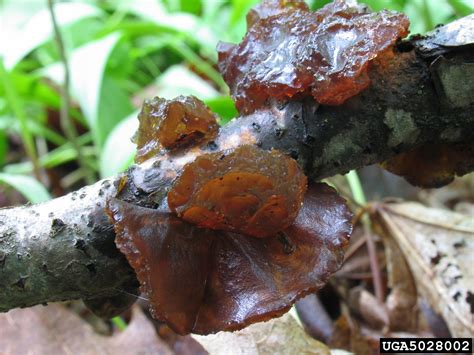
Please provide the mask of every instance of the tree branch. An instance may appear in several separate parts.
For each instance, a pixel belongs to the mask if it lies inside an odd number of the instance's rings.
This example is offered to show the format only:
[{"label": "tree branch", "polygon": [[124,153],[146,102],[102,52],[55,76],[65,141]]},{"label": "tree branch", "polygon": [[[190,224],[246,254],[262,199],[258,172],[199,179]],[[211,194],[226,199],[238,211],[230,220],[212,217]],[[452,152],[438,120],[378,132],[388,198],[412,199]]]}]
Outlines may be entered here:
[{"label": "tree branch", "polygon": [[[244,143],[254,143],[266,149],[275,148],[286,152],[297,159],[311,178],[316,180],[382,161],[426,143],[471,142],[474,138],[474,62],[472,27],[472,16],[442,28],[426,38],[418,37],[398,44],[396,56],[373,62],[370,72],[372,83],[368,89],[339,107],[319,106],[311,100],[302,102],[274,103],[271,108],[234,120],[222,128],[218,138],[210,151]],[[121,291],[133,293],[137,285],[133,271],[115,247],[113,229],[104,212],[106,201],[116,193],[121,177],[100,181],[71,194],[39,205],[0,210],[0,311],[53,301],[81,298],[88,300],[106,299],[120,295]],[[127,185],[120,198],[143,205],[162,200],[179,168],[177,161],[165,158],[133,167],[127,174]]]}]

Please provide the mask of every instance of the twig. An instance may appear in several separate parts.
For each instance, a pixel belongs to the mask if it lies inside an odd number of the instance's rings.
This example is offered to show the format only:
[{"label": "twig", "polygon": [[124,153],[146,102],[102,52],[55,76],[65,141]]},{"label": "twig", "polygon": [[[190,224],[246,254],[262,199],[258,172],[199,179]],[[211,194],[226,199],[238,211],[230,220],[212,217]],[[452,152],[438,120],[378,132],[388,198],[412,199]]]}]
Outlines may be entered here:
[{"label": "twig", "polygon": [[345,254],[345,262],[351,258],[366,242],[365,238],[359,238],[355,243],[351,245]]},{"label": "twig", "polygon": [[96,180],[94,173],[87,167],[81,147],[77,139],[77,131],[73,123],[69,114],[70,106],[70,99],[69,86],[70,80],[69,65],[62,37],[56,18],[54,10],[54,0],[48,0],[48,6],[53,26],[55,36],[55,40],[57,45],[61,61],[64,68],[64,81],[61,90],[61,98],[60,121],[61,127],[66,136],[73,146],[77,153],[77,159],[81,169],[84,171],[87,184],[93,184]]},{"label": "twig", "polygon": [[[373,279],[374,289],[376,297],[382,304],[385,299],[380,268],[377,257],[376,248],[374,240],[372,239],[370,221],[367,215],[362,213],[358,215],[362,222],[364,230],[364,237],[367,247]],[[348,182],[353,194],[355,200],[361,205],[366,206],[367,202],[361,183],[356,171],[352,170],[347,176]]]},{"label": "twig", "polygon": [[378,301],[384,304],[385,298],[384,289],[382,279],[379,262],[378,261],[375,243],[370,232],[370,229],[366,226],[364,226],[364,231],[367,247],[369,258],[371,271],[373,276],[373,280],[375,295]]}]

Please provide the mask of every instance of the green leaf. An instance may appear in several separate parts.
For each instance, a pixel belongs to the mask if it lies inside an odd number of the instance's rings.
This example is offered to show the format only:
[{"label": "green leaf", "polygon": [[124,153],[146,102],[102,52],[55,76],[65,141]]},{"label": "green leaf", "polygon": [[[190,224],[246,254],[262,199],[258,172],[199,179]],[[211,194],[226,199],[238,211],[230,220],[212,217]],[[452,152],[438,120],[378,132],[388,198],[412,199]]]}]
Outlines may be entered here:
[{"label": "green leaf", "polygon": [[202,17],[206,23],[211,23],[217,16],[222,15],[222,11],[224,11],[222,8],[225,3],[220,1],[203,1],[202,6]]},{"label": "green leaf", "polygon": [[[67,142],[59,147],[52,150],[42,155],[39,160],[41,166],[47,169],[50,169],[74,160],[77,159],[77,151],[72,146],[71,142]],[[83,146],[82,151],[85,158],[88,164],[91,168],[95,169],[96,152],[94,148],[89,146],[84,146],[91,141],[90,133],[86,133],[78,138],[78,143]],[[10,174],[28,174],[33,172],[33,167],[31,162],[24,162],[5,165],[3,171]]]},{"label": "green leaf", "polygon": [[143,19],[148,20],[153,22],[162,29],[185,35],[187,39],[192,40],[202,46],[207,55],[215,54],[215,47],[218,41],[216,33],[199,17],[190,13],[178,12],[169,12],[158,2],[154,2],[147,0],[122,0],[122,10],[127,11]]},{"label": "green leaf", "polygon": [[137,147],[132,143],[131,139],[138,127],[138,118],[137,120],[138,111],[136,111],[116,126],[107,138],[100,159],[100,173],[102,178],[113,176],[127,169],[133,161]]},{"label": "green leaf", "polygon": [[240,42],[246,31],[246,16],[249,10],[257,4],[260,0],[232,0],[232,5],[229,22],[229,29],[230,33],[229,40],[232,42]]},{"label": "green leaf", "polygon": [[[95,144],[99,147],[101,144],[103,136],[101,130],[99,119],[99,108],[104,71],[109,57],[112,51],[119,39],[119,34],[115,33],[85,45],[73,51],[70,57],[70,61],[71,92],[73,96],[78,102],[93,134]],[[63,67],[60,63],[56,63],[42,70],[44,74],[60,84],[63,80]]]},{"label": "green leaf", "polygon": [[209,107],[212,111],[219,115],[221,119],[219,123],[222,125],[226,123],[231,119],[237,116],[238,114],[237,110],[233,101],[230,96],[220,96],[216,97],[203,100]]},{"label": "green leaf", "polygon": [[[197,15],[201,14],[202,8],[202,4],[201,0],[162,0],[167,6],[169,10],[175,11],[179,11],[191,13]],[[212,1],[207,0],[207,2],[215,2],[215,0],[210,0]]]},{"label": "green leaf", "polygon": [[237,24],[245,19],[246,15],[250,9],[251,8],[259,2],[259,0],[232,0],[232,6],[233,4],[230,21],[231,26]]},{"label": "green leaf", "polygon": [[466,16],[471,14],[474,13],[474,2],[471,0],[448,0],[448,2],[454,10],[457,16]]},{"label": "green leaf", "polygon": [[36,165],[37,163],[37,155],[33,137],[27,126],[27,115],[22,104],[21,99],[18,94],[14,84],[12,82],[9,72],[5,70],[3,63],[3,58],[0,58],[0,81],[3,85],[6,99],[11,110],[19,123],[22,141],[26,152],[31,161]]},{"label": "green leaf", "polygon": [[8,150],[8,143],[7,136],[4,130],[0,130],[0,166],[3,166],[6,160],[6,158]]},{"label": "green leaf", "polygon": [[132,112],[133,112],[133,107],[126,92],[120,87],[118,82],[111,77],[105,76],[103,82],[101,91],[99,109],[96,127],[98,137],[96,142],[98,147],[102,147],[107,137],[115,126]]},{"label": "green leaf", "polygon": [[30,202],[34,203],[38,203],[46,201],[50,199],[51,197],[45,187],[35,179],[30,176],[24,175],[19,175],[3,173],[0,173],[0,182],[8,185],[12,187],[18,191],[27,198]]},{"label": "green leaf", "polygon": [[194,67],[197,72],[204,75],[211,80],[219,87],[222,92],[228,92],[228,88],[220,73],[208,62],[204,60],[192,50],[182,41],[177,40],[169,43],[170,48],[171,48],[181,55],[184,59]]},{"label": "green leaf", "polygon": [[360,3],[364,3],[368,5],[374,11],[379,11],[385,9],[398,10],[399,12],[403,8],[400,4],[393,0],[361,0]]},{"label": "green leaf", "polygon": [[194,95],[202,100],[219,96],[219,93],[210,84],[194,73],[182,65],[175,65],[168,68],[156,81],[157,90],[156,91],[156,95],[164,98],[171,99],[181,95]]},{"label": "green leaf", "polygon": [[[2,42],[7,41],[3,45],[2,53],[4,57],[4,64],[7,69],[11,69],[23,58],[29,53],[43,43],[52,37],[53,29],[50,15],[47,9],[42,9],[35,14],[25,23],[17,24],[16,29],[13,26],[5,28],[2,25],[2,31],[5,36],[2,36]],[[85,18],[100,15],[102,12],[94,6],[82,3],[59,3],[55,5],[55,12],[59,26],[63,27]],[[8,18],[8,12],[3,15]],[[27,8],[30,4],[24,4]],[[2,23],[3,19],[0,19]]]},{"label": "green leaf", "polygon": [[403,10],[407,14],[410,19],[411,26],[409,31],[413,34],[420,33],[424,33],[433,29],[438,24],[442,24],[448,22],[453,15],[453,10],[445,0],[429,1],[431,0],[412,0],[407,2]]},{"label": "green leaf", "polygon": [[444,0],[430,1],[432,0],[424,0],[424,4],[426,8],[427,13],[429,13],[431,21],[432,27],[428,29],[431,30],[437,25],[441,24],[445,24],[451,21],[451,19],[454,14],[452,7],[449,5],[448,1]]},{"label": "green leaf", "polygon": [[325,5],[331,2],[331,0],[310,0],[312,1],[308,1],[309,5],[312,10],[316,10],[321,8]]}]

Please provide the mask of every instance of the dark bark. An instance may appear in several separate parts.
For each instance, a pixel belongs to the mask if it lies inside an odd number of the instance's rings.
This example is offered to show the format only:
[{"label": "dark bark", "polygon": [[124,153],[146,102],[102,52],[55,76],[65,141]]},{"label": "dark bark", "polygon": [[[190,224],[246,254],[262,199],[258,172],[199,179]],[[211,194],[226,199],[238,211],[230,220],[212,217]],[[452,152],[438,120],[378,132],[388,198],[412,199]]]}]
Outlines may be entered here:
[{"label": "dark bark", "polygon": [[[247,141],[267,149],[274,148],[284,151],[296,158],[309,176],[316,180],[382,161],[426,143],[451,142],[472,142],[474,135],[474,56],[472,32],[472,16],[435,31],[427,38],[417,38],[400,43],[393,58],[374,62],[370,71],[372,83],[368,89],[340,106],[319,106],[312,101],[281,103],[273,103],[269,109],[236,119],[221,129],[218,139],[206,149],[215,150]],[[83,298],[102,315],[109,315],[128,305],[120,294],[135,293],[137,284],[133,271],[115,247],[113,229],[104,212],[107,199],[116,194],[119,178],[104,180],[68,195],[39,205],[0,210],[0,311],[53,301]],[[164,159],[153,164],[147,163],[128,172],[127,188],[121,193],[121,198],[143,205],[155,204],[163,199],[179,166],[175,161]]]}]

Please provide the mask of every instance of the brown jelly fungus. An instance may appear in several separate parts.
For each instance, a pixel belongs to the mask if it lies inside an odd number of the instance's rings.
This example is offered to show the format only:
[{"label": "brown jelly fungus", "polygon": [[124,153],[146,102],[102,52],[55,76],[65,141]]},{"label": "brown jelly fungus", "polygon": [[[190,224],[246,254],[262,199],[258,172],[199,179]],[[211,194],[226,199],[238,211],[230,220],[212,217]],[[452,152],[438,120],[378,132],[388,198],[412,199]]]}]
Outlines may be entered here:
[{"label": "brown jelly fungus", "polygon": [[445,144],[427,144],[405,153],[400,154],[382,163],[381,166],[392,173],[402,176],[413,185],[425,188],[437,188],[445,185],[453,181],[456,175],[461,176],[474,170],[474,143],[447,143]]},{"label": "brown jelly fungus", "polygon": [[167,196],[170,209],[184,219],[201,227],[238,232],[256,237],[267,237],[290,226],[294,220],[300,209],[306,189],[307,180],[296,161],[288,156],[275,150],[267,151],[248,144],[229,151],[202,155],[186,165]]},{"label": "brown jelly fungus", "polygon": [[150,307],[154,317],[165,322],[178,334],[194,333],[207,334],[225,330],[237,330],[255,322],[264,321],[281,315],[287,311],[296,300],[321,288],[332,274],[339,269],[343,262],[344,248],[352,231],[351,215],[344,201],[335,190],[324,184],[314,184],[308,189],[303,206],[293,225],[269,238],[261,239],[225,231],[216,231],[199,228],[182,220],[172,213],[137,206],[114,199],[109,202],[107,211],[114,224],[117,245],[136,272],[141,285],[141,290],[150,300]]},{"label": "brown jelly fungus", "polygon": [[397,39],[408,34],[409,20],[404,14],[387,10],[372,12],[364,5],[358,5],[351,1],[337,0],[314,12],[310,11],[302,1],[266,0],[248,14],[248,30],[241,43],[235,45],[224,43],[218,44],[219,68],[230,89],[239,111],[245,115],[264,105],[267,99],[286,100],[311,94],[318,103],[330,105],[339,105],[369,86],[368,63],[380,54],[391,49]]},{"label": "brown jelly fungus", "polygon": [[167,100],[162,98],[156,97],[150,100],[146,100],[139,115],[139,128],[134,138],[137,148],[136,162],[140,163],[156,155],[163,148],[172,150],[173,149],[188,147],[212,140],[216,135],[218,131],[218,124],[215,116],[205,104],[194,96],[180,96],[172,100]]}]

